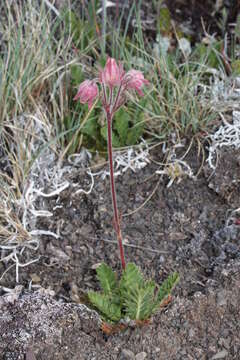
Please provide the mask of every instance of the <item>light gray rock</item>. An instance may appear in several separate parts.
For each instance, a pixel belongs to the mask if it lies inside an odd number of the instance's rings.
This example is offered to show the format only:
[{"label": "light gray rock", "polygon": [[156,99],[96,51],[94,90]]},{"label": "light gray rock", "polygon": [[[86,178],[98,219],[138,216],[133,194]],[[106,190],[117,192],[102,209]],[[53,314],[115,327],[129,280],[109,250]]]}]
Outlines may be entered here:
[{"label": "light gray rock", "polygon": [[127,349],[122,349],[121,355],[120,359],[123,360],[135,360],[135,355],[131,350]]},{"label": "light gray rock", "polygon": [[228,352],[225,350],[223,350],[219,352],[212,357],[211,360],[215,360],[224,359],[228,356]]},{"label": "light gray rock", "polygon": [[140,352],[142,353],[138,353],[136,356],[136,360],[142,360],[147,359],[147,353],[145,352]]}]

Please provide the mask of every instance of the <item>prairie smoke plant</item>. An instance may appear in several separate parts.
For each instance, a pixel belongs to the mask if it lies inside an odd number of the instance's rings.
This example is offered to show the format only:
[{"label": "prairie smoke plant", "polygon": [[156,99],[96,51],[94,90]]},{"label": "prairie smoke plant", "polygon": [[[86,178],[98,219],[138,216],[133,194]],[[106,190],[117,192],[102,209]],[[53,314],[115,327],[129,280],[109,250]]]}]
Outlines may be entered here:
[{"label": "prairie smoke plant", "polygon": [[86,80],[80,84],[79,90],[73,100],[77,100],[79,99],[82,104],[88,103],[89,110],[92,107],[94,100],[99,96],[98,85],[101,89],[100,93],[101,95],[100,99],[106,115],[108,135],[108,152],[110,175],[111,192],[114,218],[114,226],[117,236],[122,269],[126,269],[126,264],[125,259],[118,211],[114,177],[112,146],[112,121],[115,113],[126,101],[127,97],[126,96],[127,91],[131,90],[135,90],[140,96],[144,95],[142,91],[143,86],[149,84],[148,80],[145,79],[142,72],[132,69],[125,73],[125,72],[121,63],[118,64],[114,58],[108,58],[104,69],[100,70],[99,77],[92,80]]},{"label": "prairie smoke plant", "polygon": [[106,65],[103,70],[101,70],[98,78],[91,81],[85,80],[80,86],[75,99],[80,99],[81,103],[87,103],[90,108],[98,95],[97,85],[101,86],[100,99],[106,115],[108,135],[108,150],[112,201],[114,217],[114,226],[117,236],[122,268],[123,269],[120,280],[109,266],[102,264],[96,269],[102,292],[88,291],[88,297],[89,301],[99,312],[103,320],[108,322],[108,324],[103,324],[102,330],[109,334],[109,329],[115,331],[114,324],[122,320],[121,325],[121,329],[129,323],[129,318],[136,325],[148,323],[151,316],[162,306],[171,300],[171,292],[179,280],[178,274],[174,273],[165,280],[160,287],[154,281],[145,280],[139,268],[133,263],[126,264],[125,259],[118,211],[114,177],[112,149],[112,123],[114,115],[117,111],[126,101],[126,92],[130,90],[135,90],[140,96],[144,95],[142,91],[143,86],[149,84],[142,72],[132,69],[125,74],[122,64],[117,64],[116,60],[112,58],[108,58]]}]

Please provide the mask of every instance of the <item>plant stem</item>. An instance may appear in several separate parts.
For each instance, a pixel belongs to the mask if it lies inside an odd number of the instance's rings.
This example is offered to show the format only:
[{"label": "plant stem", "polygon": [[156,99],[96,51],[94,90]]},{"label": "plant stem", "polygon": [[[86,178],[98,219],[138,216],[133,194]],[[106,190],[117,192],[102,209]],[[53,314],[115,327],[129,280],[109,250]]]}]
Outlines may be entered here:
[{"label": "plant stem", "polygon": [[118,212],[117,201],[115,186],[114,173],[113,163],[112,144],[112,120],[113,116],[108,109],[106,112],[107,119],[108,139],[108,156],[109,160],[110,180],[112,200],[112,201],[114,216],[114,221],[115,229],[117,236],[118,243],[120,254],[120,258],[123,271],[126,267],[123,245],[122,241],[122,237],[120,225],[120,221]]}]

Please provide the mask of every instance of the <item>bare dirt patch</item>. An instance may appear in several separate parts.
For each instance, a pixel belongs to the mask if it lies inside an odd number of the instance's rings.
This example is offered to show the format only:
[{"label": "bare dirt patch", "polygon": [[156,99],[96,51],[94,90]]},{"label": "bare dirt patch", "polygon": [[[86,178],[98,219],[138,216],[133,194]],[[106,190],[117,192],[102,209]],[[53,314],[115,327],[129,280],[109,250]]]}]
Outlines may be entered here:
[{"label": "bare dirt patch", "polygon": [[[82,305],[85,290],[98,288],[94,269],[96,264],[105,261],[116,271],[120,270],[116,243],[112,225],[111,201],[108,178],[96,182],[91,194],[74,194],[74,189],[70,187],[54,198],[44,200],[45,209],[53,211],[54,215],[41,221],[41,227],[60,234],[59,240],[44,236],[41,242],[39,262],[22,269],[20,273],[20,282],[25,285],[14,301],[5,295],[1,297],[0,318],[0,330],[2,359],[23,359],[29,350],[38,359],[208,359],[238,359],[240,349],[239,332],[240,274],[240,257],[239,240],[240,228],[238,216],[239,198],[239,179],[238,152],[224,149],[221,153],[216,171],[212,172],[207,165],[196,180],[184,176],[179,183],[175,182],[167,189],[168,179],[165,175],[161,179],[155,173],[159,166],[154,163],[162,160],[157,149],[152,156],[154,162],[136,173],[128,171],[122,176],[117,178],[117,188],[120,208],[122,213],[122,223],[127,261],[135,261],[148,277],[153,277],[159,284],[171,271],[178,271],[181,278],[180,283],[175,290],[173,301],[153,319],[152,324],[143,328],[131,329],[108,337],[101,331],[98,317]],[[201,162],[194,149],[185,159],[196,174]],[[75,168],[73,179],[87,189],[91,179]],[[14,288],[15,276],[12,268],[5,276],[1,285]],[[138,208],[154,190],[154,194],[145,206],[128,216],[124,215]],[[28,292],[29,283],[33,290]],[[48,294],[42,289],[48,289]]]}]

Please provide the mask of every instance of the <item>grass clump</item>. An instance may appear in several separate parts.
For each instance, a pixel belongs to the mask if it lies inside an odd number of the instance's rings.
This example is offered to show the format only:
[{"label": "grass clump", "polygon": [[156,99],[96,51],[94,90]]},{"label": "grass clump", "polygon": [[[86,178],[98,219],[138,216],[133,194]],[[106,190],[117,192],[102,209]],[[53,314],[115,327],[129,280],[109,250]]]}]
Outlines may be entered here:
[{"label": "grass clump", "polygon": [[[62,73],[66,71],[70,55],[70,38],[65,37],[57,39],[58,30],[63,29],[61,17],[54,18],[52,12],[46,7],[44,2],[39,3],[38,1],[13,2],[7,0],[1,7],[2,20],[0,26],[1,45],[0,50],[0,139],[2,159],[0,166],[0,235],[1,265],[4,261],[4,274],[12,267],[16,267],[16,281],[18,281],[18,272],[19,268],[31,263],[32,250],[38,250],[38,238],[30,233],[35,220],[33,213],[29,221],[29,214],[32,205],[28,190],[35,185],[36,176],[31,174],[34,162],[43,148],[51,147],[53,152],[57,152],[56,130],[54,128],[54,118],[49,99],[58,83]],[[58,112],[61,112],[61,103],[58,103]]]},{"label": "grass clump", "polygon": [[[12,158],[11,165],[17,168],[12,172],[19,175],[18,182],[24,184],[24,178],[29,168],[26,167],[26,163],[31,163],[31,159],[36,153],[31,151],[29,144],[29,137],[39,139],[39,124],[49,130],[44,132],[48,134],[46,141],[50,141],[54,135],[52,116],[49,112],[49,97],[53,90],[59,74],[64,68],[59,63],[68,47],[69,43],[62,40],[56,41],[56,30],[59,25],[59,19],[53,21],[51,14],[47,10],[42,2],[41,6],[36,2],[28,1],[21,5],[17,5],[13,6],[10,1],[6,1],[6,5],[4,10],[5,17],[0,26],[0,32],[2,35],[2,43],[0,55],[0,79],[1,83],[0,92],[0,137],[3,144],[8,152],[9,157]],[[30,125],[34,123],[34,127]]]},{"label": "grass clump", "polygon": [[197,67],[192,70],[188,64],[178,65],[165,57],[161,57],[153,66],[155,67],[154,76],[154,89],[149,96],[147,111],[149,111],[150,118],[147,124],[152,135],[164,140],[169,138],[170,134],[175,133],[179,139],[189,135],[191,136],[207,129],[211,127],[211,123],[216,117],[216,113],[212,111],[211,106],[203,106],[201,99],[201,95],[198,91],[198,86],[201,82],[203,74],[201,67]]}]

